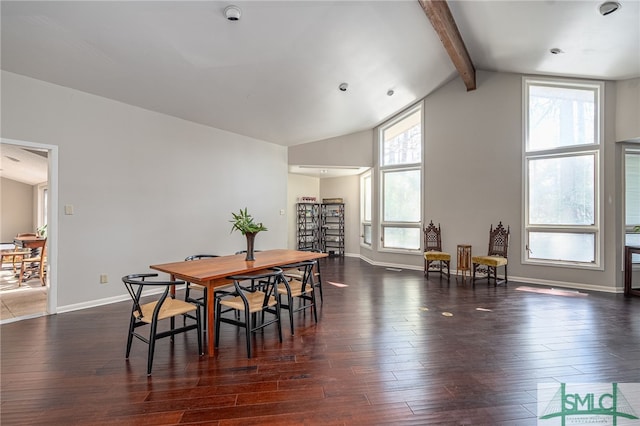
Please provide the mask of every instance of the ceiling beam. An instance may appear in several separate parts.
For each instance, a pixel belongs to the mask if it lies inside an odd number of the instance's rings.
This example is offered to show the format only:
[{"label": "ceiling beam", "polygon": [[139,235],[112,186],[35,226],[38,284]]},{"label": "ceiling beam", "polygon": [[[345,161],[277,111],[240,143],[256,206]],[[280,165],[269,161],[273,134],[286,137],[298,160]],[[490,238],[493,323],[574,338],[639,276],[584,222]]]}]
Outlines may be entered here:
[{"label": "ceiling beam", "polygon": [[476,84],[475,69],[447,3],[446,0],[417,0],[420,4],[431,23],[463,81],[467,87],[467,91],[471,91],[476,89]]}]

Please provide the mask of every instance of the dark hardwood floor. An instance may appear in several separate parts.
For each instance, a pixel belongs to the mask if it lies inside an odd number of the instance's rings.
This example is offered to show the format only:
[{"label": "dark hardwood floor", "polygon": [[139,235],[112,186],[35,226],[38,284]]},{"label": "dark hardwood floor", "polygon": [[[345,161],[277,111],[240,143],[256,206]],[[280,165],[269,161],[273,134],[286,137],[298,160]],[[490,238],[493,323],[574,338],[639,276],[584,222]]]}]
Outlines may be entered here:
[{"label": "dark hardwood floor", "polygon": [[[290,336],[287,315],[283,315],[284,343],[279,343],[273,327],[254,337],[255,358],[246,359],[244,336],[224,323],[217,357],[198,357],[195,334],[179,335],[172,346],[168,338],[158,342],[152,377],[146,377],[146,345],[135,340],[129,362],[124,357],[130,303],[122,303],[1,325],[1,425],[89,425],[118,424],[145,425],[190,424],[230,425],[273,424],[367,425],[371,424],[536,425],[537,384],[546,383],[640,382],[640,298],[627,299],[622,295],[592,293],[585,297],[570,297],[517,290],[526,284],[513,282],[497,287],[442,280],[434,274],[427,281],[419,271],[393,271],[352,258],[329,258],[323,263],[324,303],[319,310],[319,323],[315,325],[310,314],[296,316],[296,336]],[[341,288],[328,282],[348,284]]]}]

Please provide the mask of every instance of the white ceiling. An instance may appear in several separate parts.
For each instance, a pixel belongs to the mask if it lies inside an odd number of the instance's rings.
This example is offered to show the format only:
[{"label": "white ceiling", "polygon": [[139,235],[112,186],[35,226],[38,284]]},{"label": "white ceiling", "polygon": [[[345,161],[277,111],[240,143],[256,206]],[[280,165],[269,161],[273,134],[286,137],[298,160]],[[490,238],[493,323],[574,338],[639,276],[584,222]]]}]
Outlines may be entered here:
[{"label": "white ceiling", "polygon": [[0,146],[0,177],[5,178],[32,185],[40,184],[48,181],[48,165],[47,152],[28,149],[14,145],[3,143]]},{"label": "white ceiling", "polygon": [[[398,111],[425,96],[458,75],[417,0],[374,1],[233,1],[18,1],[1,2],[1,65],[2,69],[266,141],[288,146],[370,129]],[[469,1],[449,0],[450,8],[477,69],[617,80],[640,76],[640,1],[620,0],[621,10],[604,18],[598,11],[599,1]],[[242,8],[241,20],[234,22],[227,21],[222,10],[231,3]],[[346,93],[337,89],[342,81],[350,84]],[[564,53],[552,56],[548,49],[559,47]]]}]

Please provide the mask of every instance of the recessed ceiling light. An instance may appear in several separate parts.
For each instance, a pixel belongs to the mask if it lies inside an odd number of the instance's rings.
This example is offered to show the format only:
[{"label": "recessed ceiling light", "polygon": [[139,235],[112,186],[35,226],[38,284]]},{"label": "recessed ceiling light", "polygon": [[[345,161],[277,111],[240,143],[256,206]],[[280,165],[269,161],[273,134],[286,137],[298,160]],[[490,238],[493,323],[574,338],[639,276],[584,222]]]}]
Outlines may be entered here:
[{"label": "recessed ceiling light", "polygon": [[341,83],[339,86],[339,90],[345,92],[346,92],[348,87],[348,83],[344,82],[346,83]]},{"label": "recessed ceiling light", "polygon": [[393,96],[394,94],[394,90],[390,89],[387,92],[387,96]]},{"label": "recessed ceiling light", "polygon": [[224,10],[225,17],[230,21],[236,21],[240,20],[241,12],[240,8],[234,5],[229,5],[231,6],[227,6]]},{"label": "recessed ceiling light", "polygon": [[561,53],[565,53],[559,48],[552,48],[551,50],[550,48],[550,53],[556,55]]},{"label": "recessed ceiling light", "polygon": [[619,2],[613,1],[606,1],[599,6],[599,10],[602,15],[605,16],[615,12],[621,8],[621,4]]}]

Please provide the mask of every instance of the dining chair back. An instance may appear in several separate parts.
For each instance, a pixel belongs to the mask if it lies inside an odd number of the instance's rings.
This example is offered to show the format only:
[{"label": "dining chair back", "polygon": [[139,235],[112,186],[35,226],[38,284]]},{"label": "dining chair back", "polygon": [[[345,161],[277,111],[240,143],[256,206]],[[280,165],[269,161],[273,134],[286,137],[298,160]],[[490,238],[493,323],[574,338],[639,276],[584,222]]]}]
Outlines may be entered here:
[{"label": "dining chair back", "polygon": [[472,256],[472,281],[474,286],[476,279],[476,272],[482,270],[486,270],[486,277],[489,283],[493,275],[494,285],[498,285],[497,272],[498,267],[504,267],[504,280],[501,282],[508,283],[508,277],[507,271],[508,263],[508,247],[510,231],[509,225],[505,230],[501,222],[494,228],[492,224],[490,228],[488,251],[486,256]]},{"label": "dining chair back", "polygon": [[[315,265],[313,269],[313,277],[314,285],[319,291],[321,302],[323,304],[323,291],[322,276],[321,271],[320,260],[318,260]],[[302,280],[302,272],[296,269],[285,269],[284,272],[285,277],[300,280]],[[322,253],[322,250],[316,249],[312,249],[308,248],[306,249],[300,249],[300,251],[307,251],[311,252]]]},{"label": "dining chair back", "polygon": [[[147,369],[147,375],[151,375],[156,341],[161,338],[170,337],[173,343],[174,335],[197,329],[198,353],[202,356],[202,333],[200,311],[195,304],[172,298],[169,291],[177,285],[183,285],[185,281],[165,281],[153,279],[159,275],[155,273],[145,273],[143,274],[132,274],[121,277],[125,287],[133,302],[131,312],[126,351],[126,360],[129,357],[134,337],[148,344]],[[177,328],[175,326],[175,318],[190,313],[195,313],[196,323]],[[142,303],[143,290],[161,290],[160,297],[150,302]],[[169,330],[159,331],[159,322],[169,318]],[[149,332],[146,336],[139,333],[137,329],[144,326],[149,326]]]},{"label": "dining chair back", "polygon": [[[436,227],[432,221],[430,221],[429,225],[424,228],[424,274],[428,278],[430,270],[432,269],[432,264],[439,269],[436,271],[440,273],[440,277],[445,276],[449,279],[450,277],[450,268],[451,254],[442,251],[442,241],[440,224]],[[444,267],[446,267],[446,274],[444,271]]]},{"label": "dining chair back", "polygon": [[[202,310],[202,314],[201,318],[205,318],[203,330],[206,332],[207,304],[207,288],[197,284],[186,282],[185,291],[185,302],[195,303]],[[218,255],[208,254],[198,254],[185,257],[185,261],[191,261],[219,257]],[[185,323],[187,318],[195,319],[194,314],[188,314],[184,316]],[[225,290],[217,290],[213,293],[223,292]],[[196,296],[192,295],[192,291],[197,291]]]},{"label": "dining chair back", "polygon": [[[281,268],[271,268],[266,271],[261,271],[251,274],[236,275],[227,277],[234,284],[234,293],[215,299],[215,348],[219,346],[221,323],[231,324],[245,329],[247,357],[252,358],[252,333],[273,324],[276,324],[280,342],[282,342],[280,307],[280,301],[278,295],[278,290],[285,280]],[[224,315],[230,311],[234,314],[231,316]],[[265,314],[271,314],[268,320]]]},{"label": "dining chair back", "polygon": [[21,266],[19,274],[19,284],[27,281],[37,276],[40,280],[42,286],[46,286],[46,248],[47,239],[45,238],[34,242],[30,249],[21,259]]},{"label": "dining chair back", "polygon": [[[281,300],[281,308],[288,310],[289,314],[291,334],[294,335],[294,328],[293,313],[309,309],[313,310],[314,320],[317,324],[317,315],[314,278],[314,269],[317,264],[317,260],[310,260],[288,265],[281,267],[285,270],[297,270],[299,273],[299,277],[293,278],[289,276],[282,286],[278,287],[278,294],[286,298],[286,303]],[[299,301],[298,307],[294,306],[295,299]]]}]

